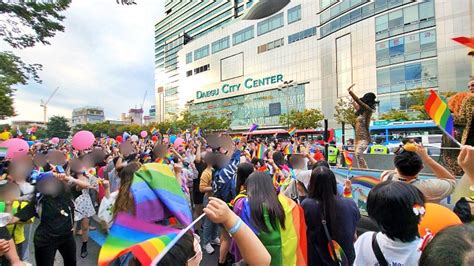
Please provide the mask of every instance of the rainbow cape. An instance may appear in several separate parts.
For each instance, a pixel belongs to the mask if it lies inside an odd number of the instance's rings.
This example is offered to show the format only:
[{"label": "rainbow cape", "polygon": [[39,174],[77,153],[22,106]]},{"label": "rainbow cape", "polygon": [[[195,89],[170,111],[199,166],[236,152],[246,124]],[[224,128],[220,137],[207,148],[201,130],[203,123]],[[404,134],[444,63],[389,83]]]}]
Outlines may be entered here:
[{"label": "rainbow cape", "polygon": [[192,218],[191,211],[179,184],[169,166],[165,164],[155,163],[150,163],[143,165],[134,175],[131,187],[130,189],[134,198],[136,209],[136,216],[145,221],[152,222],[160,221],[174,216],[182,225],[187,226],[192,222]]},{"label": "rainbow cape", "polygon": [[[266,225],[271,229],[269,233],[257,231],[252,225],[250,213],[250,205],[247,197],[243,197],[235,202],[234,210],[242,219],[256,234],[271,255],[271,266],[292,265],[307,265],[307,250],[306,227],[303,209],[292,200],[281,194],[277,197],[282,206],[285,213],[285,229],[281,228],[278,221],[276,229],[272,228],[267,216],[264,217]],[[238,250],[236,250],[238,257],[240,256]]]},{"label": "rainbow cape", "polygon": [[150,265],[153,260],[171,241],[181,231],[178,229],[159,225],[143,221],[125,213],[119,213],[116,218],[112,226],[105,242],[100,251],[98,261],[99,266],[107,266],[117,258],[129,252],[130,252],[139,260],[142,265]]},{"label": "rainbow cape", "polygon": [[351,179],[352,184],[355,184],[363,186],[371,189],[372,188],[379,183],[380,183],[380,180],[374,177],[368,176],[357,176]]},{"label": "rainbow cape", "polygon": [[260,159],[264,159],[265,147],[265,145],[263,144],[259,144],[257,145],[256,154],[256,158]]},{"label": "rainbow cape", "polygon": [[288,131],[288,134],[291,136],[295,135],[297,131],[296,127],[292,127],[294,128],[290,128]]},{"label": "rainbow cape", "polygon": [[438,127],[447,134],[453,136],[454,132],[454,121],[450,111],[447,104],[434,90],[430,90],[430,95],[425,104],[425,109],[428,114]]}]

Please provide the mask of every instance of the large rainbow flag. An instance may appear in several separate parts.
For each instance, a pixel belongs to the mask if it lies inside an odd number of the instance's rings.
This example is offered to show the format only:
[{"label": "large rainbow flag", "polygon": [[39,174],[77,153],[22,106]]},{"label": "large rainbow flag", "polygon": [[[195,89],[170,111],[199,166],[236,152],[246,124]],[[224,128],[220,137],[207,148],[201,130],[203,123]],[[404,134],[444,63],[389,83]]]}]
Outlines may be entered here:
[{"label": "large rainbow flag", "polygon": [[[285,229],[282,229],[279,224],[276,229],[272,228],[269,232],[260,232],[255,229],[252,224],[250,214],[250,205],[247,197],[245,197],[235,202],[234,210],[241,210],[238,214],[242,219],[256,234],[271,255],[271,266],[290,265],[307,265],[307,250],[306,227],[303,209],[292,200],[281,194],[277,197],[285,212]],[[272,224],[268,220],[268,216],[265,216],[265,223],[269,225]]]},{"label": "large rainbow flag", "polygon": [[425,109],[428,114],[431,118],[438,126],[441,129],[447,134],[453,137],[454,131],[454,121],[450,111],[447,104],[434,90],[430,90],[430,95],[425,104]]},{"label": "large rainbow flag", "polygon": [[154,222],[162,220],[171,217],[175,217],[182,225],[186,226],[190,224],[192,220],[191,210],[190,209],[180,185],[168,165],[157,163],[150,163],[143,165],[134,175],[133,181],[130,189],[133,195],[136,207],[136,216],[145,221]]},{"label": "large rainbow flag", "polygon": [[263,144],[258,144],[256,150],[256,158],[260,159],[264,159],[265,149],[266,151],[265,145]]},{"label": "large rainbow flag", "polygon": [[357,176],[351,179],[352,184],[355,184],[360,185],[366,187],[370,189],[372,188],[379,183],[380,183],[380,180],[374,177],[370,176]]},{"label": "large rainbow flag", "polygon": [[175,228],[149,223],[125,213],[119,213],[114,223],[111,228],[106,240],[100,251],[98,261],[98,266],[104,266],[108,265],[120,256],[130,252],[139,260],[142,265],[150,265],[154,258],[159,255],[170,242],[176,237],[180,230]]}]

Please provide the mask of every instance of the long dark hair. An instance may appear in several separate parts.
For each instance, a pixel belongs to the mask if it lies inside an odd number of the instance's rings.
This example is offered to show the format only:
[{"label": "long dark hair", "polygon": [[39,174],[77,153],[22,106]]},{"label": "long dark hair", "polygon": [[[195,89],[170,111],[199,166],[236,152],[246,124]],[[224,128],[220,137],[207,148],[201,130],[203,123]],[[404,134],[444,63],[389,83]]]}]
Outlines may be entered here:
[{"label": "long dark hair", "polygon": [[[324,166],[320,166],[315,168],[312,172],[309,186],[308,197],[317,200],[319,203],[320,209],[314,211],[320,211],[324,215],[330,235],[333,239],[337,239],[336,211],[335,200],[337,193],[337,185],[334,173],[328,168]],[[323,226],[320,226],[317,235],[317,242],[321,245],[326,245],[328,241],[325,234]]]},{"label": "long dark hair", "polygon": [[279,167],[281,167],[281,166],[286,164],[285,160],[284,155],[282,152],[276,151],[278,152],[273,153],[273,160],[275,164]]},{"label": "long dark hair", "polygon": [[[251,218],[253,226],[260,231],[269,233],[272,229],[277,229],[277,220],[279,221],[281,228],[285,229],[285,213],[276,193],[270,176],[262,172],[254,172],[249,177],[246,182],[247,193],[251,211]],[[272,228],[268,228],[265,222],[264,213],[268,213],[269,218]]]},{"label": "long dark hair", "polygon": [[[364,94],[364,96],[360,98],[361,101],[366,104],[374,111],[379,102],[374,99],[376,99],[376,95],[373,93],[372,92]],[[358,116],[364,113],[366,110],[360,106],[359,110],[356,111],[356,115]]]},{"label": "long dark hair", "polygon": [[235,192],[235,195],[238,195],[240,192],[242,187],[245,183],[250,174],[251,174],[254,172],[254,168],[252,164],[250,163],[240,163],[237,169],[236,194]]}]

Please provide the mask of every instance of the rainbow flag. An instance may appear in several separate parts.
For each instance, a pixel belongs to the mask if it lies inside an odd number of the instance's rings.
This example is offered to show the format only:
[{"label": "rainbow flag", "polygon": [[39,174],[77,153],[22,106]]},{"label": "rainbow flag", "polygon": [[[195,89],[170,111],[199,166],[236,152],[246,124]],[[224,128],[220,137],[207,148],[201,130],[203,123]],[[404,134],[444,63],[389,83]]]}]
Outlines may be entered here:
[{"label": "rainbow flag", "polygon": [[289,155],[295,154],[296,153],[293,146],[290,144],[289,144],[285,147],[284,151],[284,154]]},{"label": "rainbow flag", "polygon": [[295,135],[297,131],[296,127],[292,127],[294,128],[290,128],[288,131],[288,134],[291,136]]},{"label": "rainbow flag", "polygon": [[158,130],[154,127],[150,129],[151,136],[152,135],[156,135],[158,132]]},{"label": "rainbow flag", "polygon": [[[241,212],[237,213],[246,224],[251,228],[261,241],[271,255],[272,259],[271,265],[307,265],[307,250],[306,227],[303,209],[292,200],[281,194],[278,195],[278,199],[285,213],[285,229],[281,229],[279,221],[277,224],[277,228],[270,228],[269,232],[259,231],[252,225],[250,213],[251,213],[250,205],[247,197],[243,197],[235,202],[234,210],[241,210]],[[265,224],[271,224],[266,215],[265,217]],[[240,253],[236,255],[240,258]]]},{"label": "rainbow flag", "polygon": [[66,157],[67,161],[70,161],[73,157],[74,159],[74,156],[72,152],[68,152],[67,154],[66,152]]},{"label": "rainbow flag", "polygon": [[241,141],[241,137],[239,136],[234,136],[232,139],[233,142],[240,142]]},{"label": "rainbow flag", "polygon": [[346,150],[343,153],[343,154],[345,161],[346,164],[349,169],[352,169],[353,163],[353,155],[351,154]]},{"label": "rainbow flag", "polygon": [[125,213],[119,213],[116,218],[114,223],[111,228],[106,240],[100,251],[98,261],[98,266],[104,266],[108,265],[120,256],[130,252],[140,261],[141,265],[150,265],[154,258],[160,254],[164,249],[176,236],[181,231],[175,228],[149,223]]},{"label": "rainbow flag", "polygon": [[263,144],[259,144],[257,145],[256,154],[256,158],[260,159],[264,159],[264,155],[266,148],[265,150],[265,145]]},{"label": "rainbow flag", "polygon": [[454,121],[450,111],[447,104],[434,90],[430,90],[431,93],[425,104],[425,109],[428,114],[435,123],[444,131],[452,137],[454,133]]},{"label": "rainbow flag", "polygon": [[328,242],[328,248],[330,256],[333,260],[335,263],[336,261],[336,255],[339,262],[341,262],[341,265],[348,265],[347,258],[344,252],[344,251],[337,241],[333,240],[332,241],[333,246],[336,254],[333,253],[333,249],[331,247],[330,242]]},{"label": "rainbow flag", "polygon": [[170,217],[175,217],[182,225],[186,226],[190,224],[192,220],[191,211],[179,184],[169,166],[165,164],[155,163],[150,163],[143,165],[134,175],[131,187],[130,189],[134,198],[136,209],[136,216],[146,221],[151,222],[161,221]]},{"label": "rainbow flag", "polygon": [[249,131],[250,132],[252,132],[256,130],[256,128],[257,130],[259,126],[256,124],[254,123],[250,126]]},{"label": "rainbow flag", "polygon": [[380,183],[380,180],[374,177],[370,176],[357,176],[351,179],[353,185],[354,184],[355,184],[363,186],[371,189],[372,188],[379,183]]}]

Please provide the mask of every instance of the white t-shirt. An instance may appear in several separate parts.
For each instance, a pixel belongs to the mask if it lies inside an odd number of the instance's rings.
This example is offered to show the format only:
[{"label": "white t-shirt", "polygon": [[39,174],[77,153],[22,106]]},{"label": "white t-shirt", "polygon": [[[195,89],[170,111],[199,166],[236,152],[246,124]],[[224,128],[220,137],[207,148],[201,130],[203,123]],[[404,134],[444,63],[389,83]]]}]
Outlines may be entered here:
[{"label": "white t-shirt", "polygon": [[[418,248],[422,240],[418,238],[414,241],[408,243],[404,243],[400,241],[395,241],[391,239],[383,233],[377,233],[377,242],[385,258],[390,266],[405,266],[418,265],[418,263],[421,253]],[[355,249],[356,257],[354,265],[366,266],[379,265],[372,248],[372,239],[374,232],[366,232],[358,238],[354,245]]]}]

